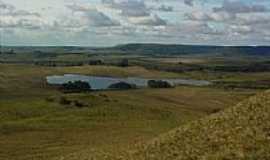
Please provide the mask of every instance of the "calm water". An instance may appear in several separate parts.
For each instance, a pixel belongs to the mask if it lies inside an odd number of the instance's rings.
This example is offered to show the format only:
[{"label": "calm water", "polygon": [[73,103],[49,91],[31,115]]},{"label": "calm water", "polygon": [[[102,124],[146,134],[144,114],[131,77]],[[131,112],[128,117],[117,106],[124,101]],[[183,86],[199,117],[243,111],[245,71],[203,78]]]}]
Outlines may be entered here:
[{"label": "calm water", "polygon": [[[147,87],[147,82],[151,79],[147,79],[136,77],[123,78],[111,77],[105,77],[93,76],[89,76],[73,74],[67,74],[63,75],[58,75],[50,76],[46,77],[48,83],[51,84],[58,84],[58,85],[66,83],[70,81],[83,81],[87,82],[91,85],[92,89],[101,90],[109,89],[107,88],[112,84],[120,82],[125,82],[130,84],[134,84],[138,87],[143,88],[143,87]],[[166,81],[173,85],[185,85],[202,86],[206,86],[211,84],[211,82],[202,80],[194,80],[188,79],[190,80],[184,79],[156,79]]]}]

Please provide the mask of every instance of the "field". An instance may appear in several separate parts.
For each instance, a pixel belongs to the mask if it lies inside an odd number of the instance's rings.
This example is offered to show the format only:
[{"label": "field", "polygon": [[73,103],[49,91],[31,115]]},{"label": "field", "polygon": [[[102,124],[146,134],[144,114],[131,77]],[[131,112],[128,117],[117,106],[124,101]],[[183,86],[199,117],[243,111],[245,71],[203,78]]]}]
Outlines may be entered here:
[{"label": "field", "polygon": [[[114,53],[72,53],[72,49],[68,54],[63,52],[69,49],[60,49],[55,53],[46,50],[56,50],[52,47],[45,50],[49,53],[32,52],[31,49],[24,48],[20,50],[15,50],[16,54],[0,54],[0,160],[55,160],[63,159],[72,160],[91,159],[91,157],[98,157],[104,154],[119,155],[128,150],[136,150],[154,138],[158,137],[180,126],[189,126],[190,122],[195,122],[199,119],[203,119],[221,112],[258,93],[270,88],[269,56],[239,55],[231,56],[202,54],[188,55],[164,55]],[[64,94],[57,87],[46,84],[46,76],[69,74],[67,73],[87,75],[122,77],[163,78],[178,78],[204,80],[210,80],[213,85],[201,87],[189,86],[178,86],[166,89],[153,89],[149,88],[117,91],[100,91],[84,93],[74,93]],[[89,64],[99,60],[102,64]],[[128,60],[128,64],[123,65],[123,60]]]},{"label": "field", "polygon": [[49,0],[45,1],[31,0],[0,0],[0,160],[270,160],[270,0],[167,0]]},{"label": "field", "polygon": [[[270,129],[269,131],[270,110],[269,106],[270,102],[270,98],[269,91],[258,94],[223,111],[209,116],[182,126],[166,134],[162,135],[150,142],[143,145],[136,150],[130,151],[120,157],[118,155],[117,159],[148,160],[159,160],[168,159],[172,160],[181,159],[195,159],[202,160],[206,159],[213,160],[232,159],[243,160],[266,159],[270,159]],[[114,156],[106,155],[110,159],[116,159]]]},{"label": "field", "polygon": [[[96,154],[101,152],[116,153],[136,146],[178,126],[218,111],[235,104],[240,101],[256,93],[258,91],[241,89],[235,90],[228,90],[217,88],[205,87],[180,86],[173,89],[145,89],[126,91],[106,91],[89,93],[63,94],[54,88],[47,85],[44,78],[48,75],[53,75],[69,73],[92,75],[121,76],[136,76],[152,78],[158,77],[175,78],[184,76],[182,74],[169,72],[148,70],[141,67],[131,67],[125,68],[109,66],[89,66],[67,67],[46,67],[30,65],[1,64],[0,77],[0,129],[0,159],[6,160],[49,159],[68,155],[72,153],[79,153]],[[65,105],[60,103],[61,96],[69,100],[78,100],[88,105],[82,109],[72,105]]]}]

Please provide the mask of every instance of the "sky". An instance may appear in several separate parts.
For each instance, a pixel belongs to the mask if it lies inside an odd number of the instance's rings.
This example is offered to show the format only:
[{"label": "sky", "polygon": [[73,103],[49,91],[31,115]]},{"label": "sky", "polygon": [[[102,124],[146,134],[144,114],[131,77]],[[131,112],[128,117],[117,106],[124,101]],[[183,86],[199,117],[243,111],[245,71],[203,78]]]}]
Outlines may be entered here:
[{"label": "sky", "polygon": [[270,0],[43,0],[0,0],[0,45],[7,45],[32,46],[110,46],[129,43],[153,43],[176,44],[215,45],[270,45]]}]

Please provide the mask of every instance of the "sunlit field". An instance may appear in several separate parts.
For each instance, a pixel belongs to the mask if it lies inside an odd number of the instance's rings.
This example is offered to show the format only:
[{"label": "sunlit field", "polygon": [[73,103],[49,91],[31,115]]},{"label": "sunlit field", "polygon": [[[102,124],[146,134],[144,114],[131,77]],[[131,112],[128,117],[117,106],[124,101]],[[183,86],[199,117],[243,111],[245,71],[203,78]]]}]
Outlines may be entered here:
[{"label": "sunlit field", "polygon": [[0,160],[270,160],[270,16],[270,1],[220,0],[98,0],[49,0],[45,1],[29,0],[0,0]]}]

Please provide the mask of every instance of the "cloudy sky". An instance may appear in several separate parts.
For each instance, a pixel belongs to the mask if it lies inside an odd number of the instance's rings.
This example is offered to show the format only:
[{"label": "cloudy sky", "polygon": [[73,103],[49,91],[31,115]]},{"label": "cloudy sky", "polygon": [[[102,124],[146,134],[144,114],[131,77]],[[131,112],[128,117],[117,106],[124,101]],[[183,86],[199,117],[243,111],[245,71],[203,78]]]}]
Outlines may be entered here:
[{"label": "cloudy sky", "polygon": [[92,46],[108,46],[127,43],[162,43],[185,44],[224,45],[270,45],[270,0],[43,0],[0,0],[0,40],[2,45],[69,45]]}]

